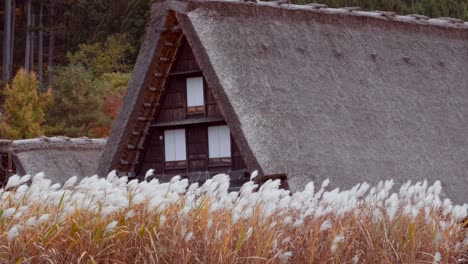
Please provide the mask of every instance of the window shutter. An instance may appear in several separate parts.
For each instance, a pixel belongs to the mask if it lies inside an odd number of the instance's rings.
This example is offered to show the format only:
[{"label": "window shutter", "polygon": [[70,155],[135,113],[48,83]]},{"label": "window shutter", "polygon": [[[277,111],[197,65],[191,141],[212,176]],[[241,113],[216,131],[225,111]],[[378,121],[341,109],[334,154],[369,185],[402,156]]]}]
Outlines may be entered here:
[{"label": "window shutter", "polygon": [[231,148],[230,131],[228,126],[220,126],[219,129],[219,149],[220,147],[219,153],[219,157],[231,157]]},{"label": "window shutter", "polygon": [[209,157],[211,158],[215,158],[219,157],[219,131],[218,127],[209,127],[208,129]]},{"label": "window shutter", "polygon": [[203,81],[203,77],[195,77],[191,78],[187,78],[186,80],[187,92],[187,107],[202,106],[204,105],[204,100]]},{"label": "window shutter", "polygon": [[209,158],[216,158],[231,157],[231,148],[230,131],[228,126],[216,126],[208,128],[209,148]]},{"label": "window shutter", "polygon": [[175,135],[174,130],[165,130],[164,133],[165,153],[165,160],[168,161],[174,161],[175,159]]},{"label": "window shutter", "polygon": [[164,131],[165,154],[165,161],[177,161],[186,160],[186,146],[185,133],[185,129],[178,129],[176,130],[168,130]]},{"label": "window shutter", "polygon": [[186,160],[186,144],[185,129],[177,129],[179,130],[175,130],[175,155],[176,153],[175,158],[177,160]]}]

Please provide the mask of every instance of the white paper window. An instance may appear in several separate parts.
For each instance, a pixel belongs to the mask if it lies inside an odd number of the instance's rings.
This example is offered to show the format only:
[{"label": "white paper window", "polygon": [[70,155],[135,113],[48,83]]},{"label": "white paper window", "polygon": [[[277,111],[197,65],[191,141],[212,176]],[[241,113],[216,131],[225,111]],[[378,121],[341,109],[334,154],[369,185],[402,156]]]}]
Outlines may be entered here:
[{"label": "white paper window", "polygon": [[208,128],[209,150],[209,158],[216,158],[231,157],[231,148],[230,131],[228,126],[216,126]]},{"label": "white paper window", "polygon": [[203,106],[204,104],[203,80],[203,77],[195,77],[193,78],[187,78],[186,80],[187,92],[187,106],[190,107],[199,106]]},{"label": "white paper window", "polygon": [[186,146],[185,129],[179,129],[175,130],[168,130],[164,131],[165,153],[165,161],[179,161],[186,160]]}]

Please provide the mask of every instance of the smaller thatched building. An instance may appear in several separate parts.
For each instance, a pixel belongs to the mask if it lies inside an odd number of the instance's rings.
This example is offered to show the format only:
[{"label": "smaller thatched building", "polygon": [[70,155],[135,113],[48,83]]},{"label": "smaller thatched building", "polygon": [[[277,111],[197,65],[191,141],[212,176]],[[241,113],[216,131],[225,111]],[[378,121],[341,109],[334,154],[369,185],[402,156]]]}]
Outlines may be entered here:
[{"label": "smaller thatched building", "polygon": [[79,138],[73,139],[65,137],[41,137],[36,139],[16,140],[0,140],[1,167],[0,168],[0,182],[4,183],[9,176],[15,174],[23,175],[27,174],[34,175],[40,172],[44,172],[46,178],[50,179],[55,183],[62,183],[72,176],[77,176],[80,178],[93,175],[97,168],[98,162],[106,142],[106,139],[99,139]]}]

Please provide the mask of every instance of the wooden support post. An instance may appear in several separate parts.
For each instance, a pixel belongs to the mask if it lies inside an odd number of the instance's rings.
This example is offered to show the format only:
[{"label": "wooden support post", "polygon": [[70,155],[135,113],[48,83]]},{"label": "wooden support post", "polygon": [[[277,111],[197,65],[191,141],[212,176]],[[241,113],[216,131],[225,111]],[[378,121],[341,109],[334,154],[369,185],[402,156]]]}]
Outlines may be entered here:
[{"label": "wooden support post", "polygon": [[258,183],[259,187],[269,180],[273,180],[272,181],[276,180],[280,180],[280,186],[278,186],[282,189],[289,190],[289,187],[286,174],[272,174],[270,175],[266,175],[262,177],[257,176],[254,180],[257,185]]},{"label": "wooden support post", "polygon": [[13,167],[12,154],[10,153],[6,154],[8,155],[7,175],[7,179],[11,177],[13,174]]}]

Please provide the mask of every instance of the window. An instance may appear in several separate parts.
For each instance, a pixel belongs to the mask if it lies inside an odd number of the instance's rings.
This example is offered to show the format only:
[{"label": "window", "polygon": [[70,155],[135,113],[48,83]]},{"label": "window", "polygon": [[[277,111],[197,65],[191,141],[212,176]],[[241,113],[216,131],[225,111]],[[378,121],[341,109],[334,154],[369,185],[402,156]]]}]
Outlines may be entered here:
[{"label": "window", "polygon": [[213,127],[209,127],[208,130],[209,152],[209,158],[218,158],[231,157],[231,148],[230,131],[228,126],[215,126]]},{"label": "window", "polygon": [[186,80],[187,92],[187,106],[188,108],[193,107],[204,106],[204,100],[203,81],[203,77],[194,77],[192,78],[187,78]]},{"label": "window", "polygon": [[174,130],[168,130],[164,131],[165,154],[165,161],[181,161],[186,160],[186,144],[185,129],[178,129]]}]

